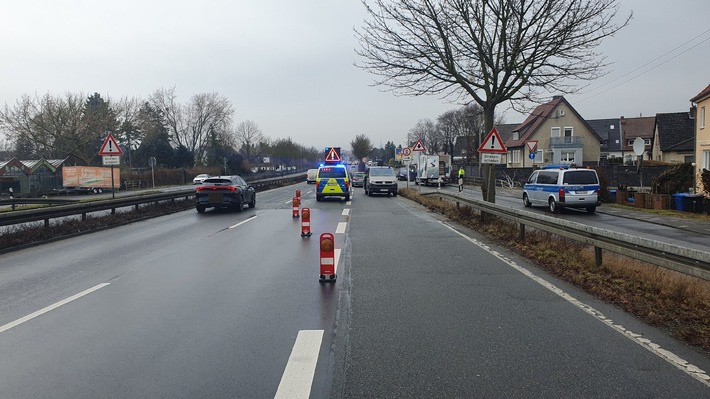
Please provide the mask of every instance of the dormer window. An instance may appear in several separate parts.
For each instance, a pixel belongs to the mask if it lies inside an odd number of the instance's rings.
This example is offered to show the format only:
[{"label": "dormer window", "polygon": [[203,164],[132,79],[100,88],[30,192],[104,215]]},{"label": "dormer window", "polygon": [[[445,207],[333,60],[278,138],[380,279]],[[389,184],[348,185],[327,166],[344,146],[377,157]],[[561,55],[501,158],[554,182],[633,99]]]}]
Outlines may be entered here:
[{"label": "dormer window", "polygon": [[519,132],[515,131],[513,132],[512,133],[512,139],[515,140],[519,140],[520,137]]}]

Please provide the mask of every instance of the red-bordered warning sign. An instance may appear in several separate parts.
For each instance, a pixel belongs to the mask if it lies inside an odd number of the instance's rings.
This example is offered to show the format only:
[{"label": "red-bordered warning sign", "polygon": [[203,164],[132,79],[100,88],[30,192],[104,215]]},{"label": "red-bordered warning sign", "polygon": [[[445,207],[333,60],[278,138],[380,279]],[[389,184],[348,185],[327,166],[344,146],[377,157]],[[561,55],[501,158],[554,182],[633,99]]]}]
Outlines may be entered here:
[{"label": "red-bordered warning sign", "polygon": [[113,136],[109,133],[104,142],[98,154],[104,156],[119,155],[124,155],[121,149]]},{"label": "red-bordered warning sign", "polygon": [[530,153],[535,153],[537,149],[538,141],[536,140],[530,140],[525,142],[528,149]]},{"label": "red-bordered warning sign", "polygon": [[333,148],[330,148],[326,156],[325,160],[330,163],[335,162],[340,162],[341,158],[338,149],[340,148],[336,149],[335,147],[331,147]]},{"label": "red-bordered warning sign", "polygon": [[417,141],[412,149],[412,151],[426,151],[426,149],[423,144],[421,140],[417,140]]},{"label": "red-bordered warning sign", "polygon": [[478,148],[478,152],[485,153],[506,153],[507,150],[495,126],[489,133]]}]

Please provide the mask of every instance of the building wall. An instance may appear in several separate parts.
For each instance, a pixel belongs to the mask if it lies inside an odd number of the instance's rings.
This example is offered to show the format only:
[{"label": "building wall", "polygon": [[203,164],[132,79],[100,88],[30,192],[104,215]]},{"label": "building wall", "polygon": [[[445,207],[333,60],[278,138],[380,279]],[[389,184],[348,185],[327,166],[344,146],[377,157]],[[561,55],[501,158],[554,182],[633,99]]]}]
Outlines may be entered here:
[{"label": "building wall", "polygon": [[697,103],[696,118],[696,141],[695,160],[696,192],[706,195],[710,195],[710,192],[704,189],[701,179],[701,175],[703,168],[710,170],[710,138],[710,97]]}]

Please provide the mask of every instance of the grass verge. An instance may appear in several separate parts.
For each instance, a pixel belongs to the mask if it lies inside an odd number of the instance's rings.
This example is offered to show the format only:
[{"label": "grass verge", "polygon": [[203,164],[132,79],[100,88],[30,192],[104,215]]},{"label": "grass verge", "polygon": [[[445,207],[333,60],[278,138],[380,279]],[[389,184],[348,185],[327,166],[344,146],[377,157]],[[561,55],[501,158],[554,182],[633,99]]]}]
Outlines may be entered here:
[{"label": "grass verge", "polygon": [[533,262],[541,268],[581,288],[587,292],[634,315],[648,324],[663,329],[672,336],[710,355],[710,282],[645,263],[622,255],[605,252],[603,266],[596,266],[593,247],[549,233],[533,229],[526,229],[525,242],[520,242],[518,238],[518,224],[498,217],[492,222],[481,224],[479,213],[470,207],[460,206],[434,198],[420,195],[415,189],[403,189],[400,194],[425,206],[429,209],[495,240]]}]

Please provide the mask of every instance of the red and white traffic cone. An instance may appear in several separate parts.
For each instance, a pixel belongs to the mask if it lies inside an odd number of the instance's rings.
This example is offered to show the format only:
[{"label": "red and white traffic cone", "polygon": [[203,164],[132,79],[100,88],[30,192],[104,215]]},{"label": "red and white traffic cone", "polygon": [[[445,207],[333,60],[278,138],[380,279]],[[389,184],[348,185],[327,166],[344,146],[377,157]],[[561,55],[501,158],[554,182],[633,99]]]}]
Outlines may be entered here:
[{"label": "red and white traffic cone", "polygon": [[329,281],[333,282],[336,280],[335,267],[334,244],[334,236],[330,233],[323,233],[320,237],[320,270],[319,281],[324,282]]},{"label": "red and white traffic cone", "polygon": [[296,196],[298,199],[300,204],[301,197],[301,193],[300,189],[296,189]]},{"label": "red and white traffic cone", "polygon": [[301,236],[304,237],[310,237],[312,234],[310,230],[310,209],[308,208],[303,208],[301,212]]}]

